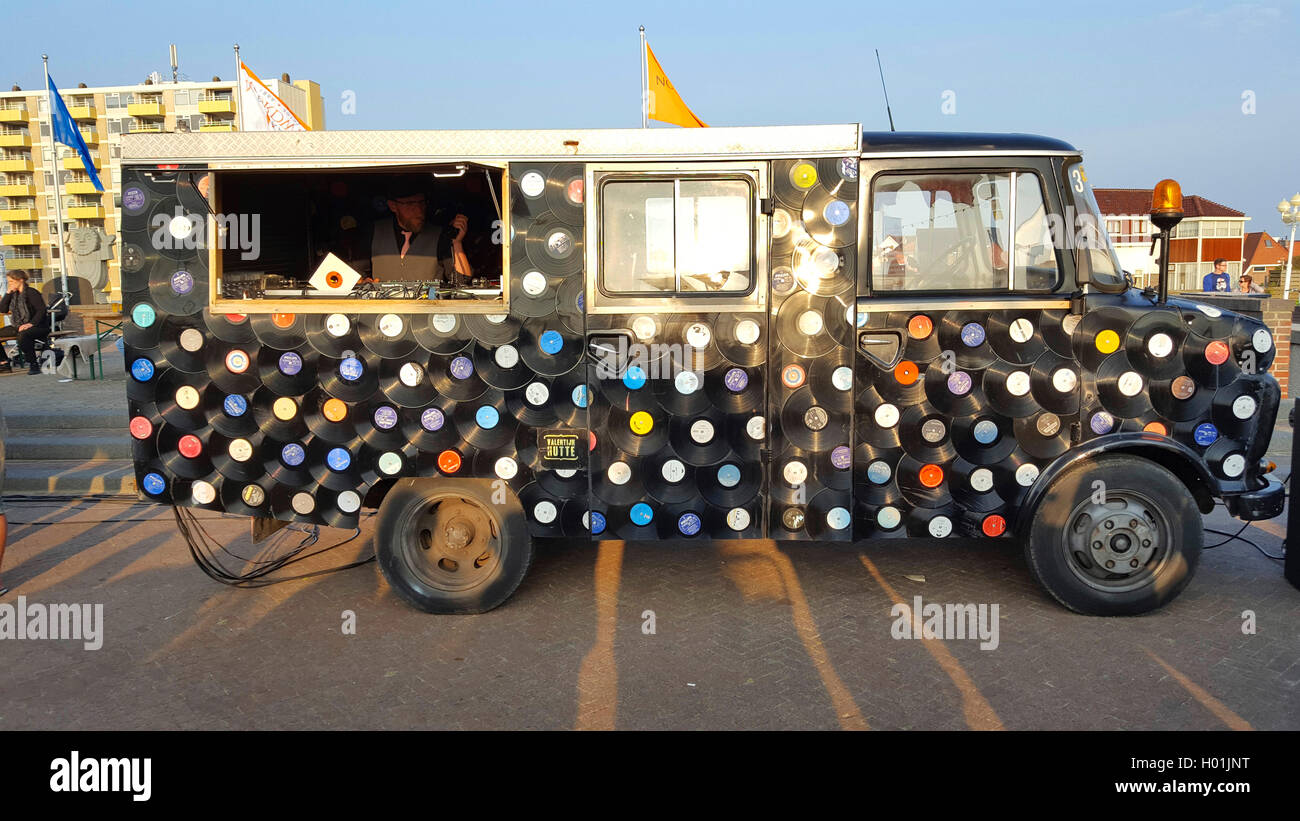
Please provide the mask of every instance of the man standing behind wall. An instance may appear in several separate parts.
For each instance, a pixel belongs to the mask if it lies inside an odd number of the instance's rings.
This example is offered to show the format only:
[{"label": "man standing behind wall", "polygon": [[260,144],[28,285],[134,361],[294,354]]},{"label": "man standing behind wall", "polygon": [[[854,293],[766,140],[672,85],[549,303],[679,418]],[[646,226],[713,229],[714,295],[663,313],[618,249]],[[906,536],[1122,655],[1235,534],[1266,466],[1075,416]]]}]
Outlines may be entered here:
[{"label": "man standing behind wall", "polygon": [[1203,277],[1203,292],[1231,292],[1230,278],[1226,271],[1227,261],[1223,258],[1219,258],[1214,261],[1213,272]]}]

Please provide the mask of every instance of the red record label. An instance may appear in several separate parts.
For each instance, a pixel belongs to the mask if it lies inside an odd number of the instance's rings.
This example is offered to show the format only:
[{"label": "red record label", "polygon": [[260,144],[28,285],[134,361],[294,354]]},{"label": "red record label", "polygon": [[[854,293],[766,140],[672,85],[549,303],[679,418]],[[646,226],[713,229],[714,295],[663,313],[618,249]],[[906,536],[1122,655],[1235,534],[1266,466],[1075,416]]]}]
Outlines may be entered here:
[{"label": "red record label", "polygon": [[1213,365],[1221,365],[1226,362],[1230,355],[1230,350],[1227,344],[1222,341],[1216,340],[1209,343],[1206,348],[1205,353],[1205,359]]},{"label": "red record label", "polygon": [[142,416],[136,416],[130,420],[129,429],[132,436],[139,440],[143,440],[149,437],[152,432],[152,424],[148,419]]},{"label": "red record label", "polygon": [[181,437],[178,444],[178,449],[181,454],[188,458],[196,458],[202,451],[202,444],[198,437],[190,434]]}]

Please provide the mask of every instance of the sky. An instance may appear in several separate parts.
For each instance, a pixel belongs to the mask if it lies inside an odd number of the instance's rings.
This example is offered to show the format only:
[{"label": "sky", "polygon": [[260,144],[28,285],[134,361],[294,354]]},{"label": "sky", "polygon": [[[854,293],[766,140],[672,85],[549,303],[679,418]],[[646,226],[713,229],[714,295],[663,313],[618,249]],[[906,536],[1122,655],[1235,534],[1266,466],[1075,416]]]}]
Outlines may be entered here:
[{"label": "sky", "polygon": [[[41,52],[50,54],[51,74],[62,89],[141,82],[153,70],[169,76],[168,44],[177,43],[182,75],[194,80],[233,76],[233,45],[260,76],[315,80],[322,87],[328,129],[613,128],[640,126],[638,25],[645,25],[651,46],[686,103],[710,126],[861,123],[866,130],[889,130],[873,49],[880,49],[895,123],[899,130],[1026,132],[1061,138],[1081,149],[1094,186],[1147,188],[1167,176],[1178,180],[1184,189],[1247,213],[1247,230],[1283,233],[1275,204],[1300,191],[1300,14],[1296,0],[1234,3],[1092,2],[805,2],[564,2],[341,2],[220,3],[221,13],[173,3],[24,2],[4,15],[11,45],[0,51],[0,85],[41,88]],[[344,98],[355,100],[355,113],[343,114]]]}]

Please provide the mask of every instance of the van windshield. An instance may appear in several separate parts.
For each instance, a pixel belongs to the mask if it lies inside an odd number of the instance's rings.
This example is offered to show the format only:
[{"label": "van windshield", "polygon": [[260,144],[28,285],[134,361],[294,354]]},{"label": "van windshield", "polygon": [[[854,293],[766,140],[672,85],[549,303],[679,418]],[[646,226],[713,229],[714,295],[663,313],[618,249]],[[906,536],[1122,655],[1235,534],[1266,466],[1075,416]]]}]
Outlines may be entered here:
[{"label": "van windshield", "polygon": [[1070,236],[1064,238],[1074,249],[1080,282],[1085,281],[1107,290],[1123,285],[1125,281],[1121,265],[1104,226],[1105,222],[1081,161],[1076,160],[1066,165],[1067,183],[1075,212],[1074,224],[1066,227]]}]

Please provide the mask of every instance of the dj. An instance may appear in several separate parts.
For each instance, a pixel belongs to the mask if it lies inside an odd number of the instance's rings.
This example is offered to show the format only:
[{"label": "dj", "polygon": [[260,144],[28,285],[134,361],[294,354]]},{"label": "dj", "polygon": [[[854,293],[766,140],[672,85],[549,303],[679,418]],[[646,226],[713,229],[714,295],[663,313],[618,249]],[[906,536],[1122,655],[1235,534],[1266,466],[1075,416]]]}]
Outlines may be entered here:
[{"label": "dj", "polygon": [[457,286],[467,283],[474,274],[462,246],[469,222],[464,214],[457,214],[447,230],[427,222],[428,199],[424,188],[418,180],[398,181],[388,192],[387,206],[394,216],[376,220],[371,240],[371,278],[377,281],[432,281]]}]

